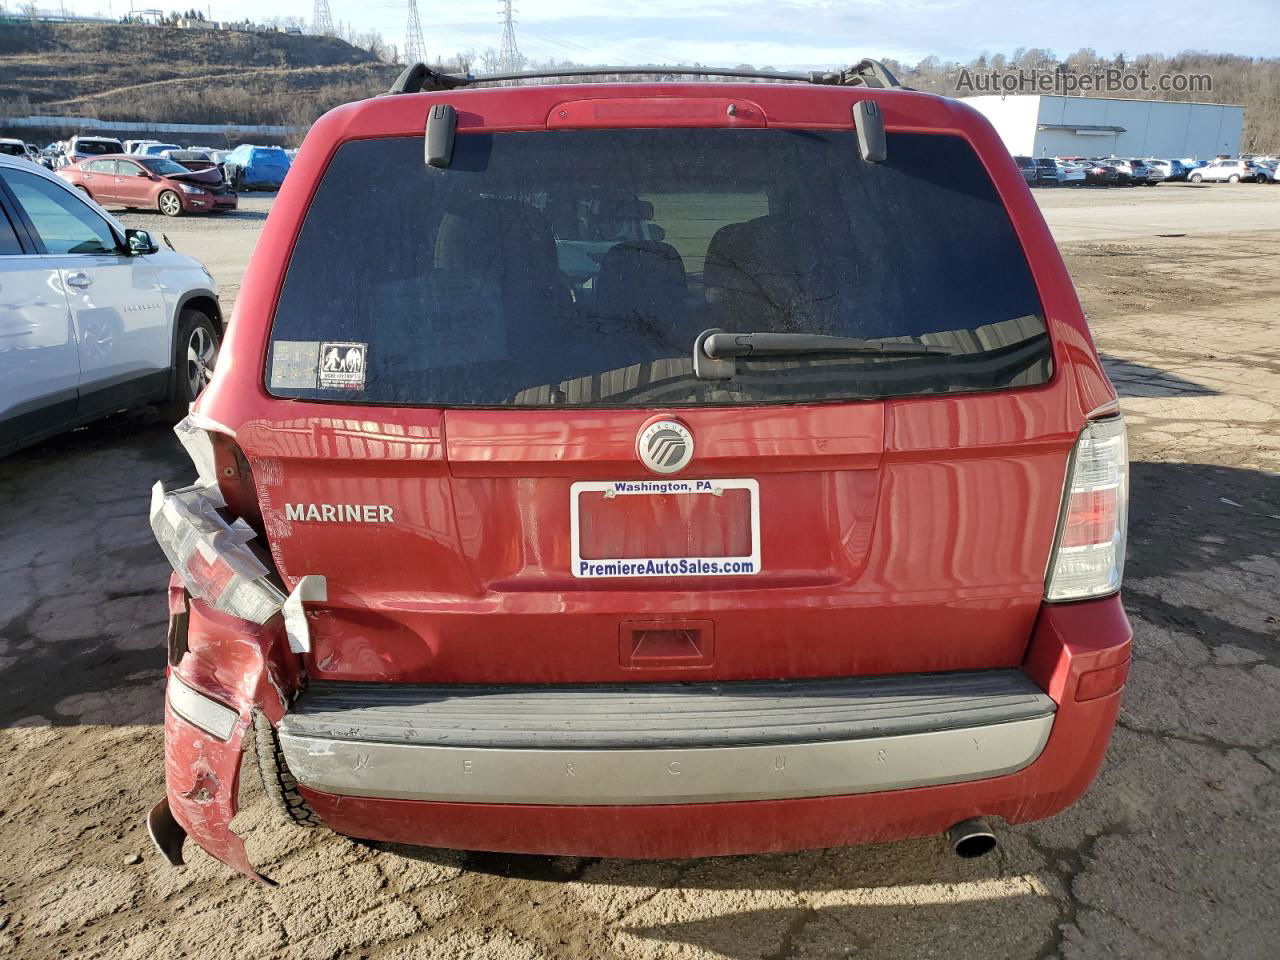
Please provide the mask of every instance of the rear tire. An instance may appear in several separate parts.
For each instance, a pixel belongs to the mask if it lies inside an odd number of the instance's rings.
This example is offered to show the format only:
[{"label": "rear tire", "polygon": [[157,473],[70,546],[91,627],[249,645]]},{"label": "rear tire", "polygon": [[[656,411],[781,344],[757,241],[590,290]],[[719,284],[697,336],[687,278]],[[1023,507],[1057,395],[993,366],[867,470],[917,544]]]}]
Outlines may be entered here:
[{"label": "rear tire", "polygon": [[1238,184],[1240,181],[1240,175],[1231,175],[1228,179],[1228,183],[1233,184]]},{"label": "rear tire", "polygon": [[262,783],[270,804],[278,819],[292,826],[310,828],[318,827],[322,823],[297,790],[297,782],[290,771],[280,746],[277,733],[263,713],[254,711],[253,720],[256,759]]},{"label": "rear tire", "polygon": [[1192,174],[1189,178],[1190,182],[1197,184],[1201,183],[1203,179],[1202,175],[1198,174]]},{"label": "rear tire", "polygon": [[212,320],[203,312],[194,308],[186,308],[180,313],[174,344],[173,370],[170,399],[161,406],[161,412],[165,419],[176,422],[186,416],[190,405],[208,382],[216,365],[220,342]]},{"label": "rear tire", "polygon": [[157,199],[158,210],[162,214],[168,217],[175,218],[181,216],[183,212],[181,199],[176,192],[166,190],[160,193]]}]

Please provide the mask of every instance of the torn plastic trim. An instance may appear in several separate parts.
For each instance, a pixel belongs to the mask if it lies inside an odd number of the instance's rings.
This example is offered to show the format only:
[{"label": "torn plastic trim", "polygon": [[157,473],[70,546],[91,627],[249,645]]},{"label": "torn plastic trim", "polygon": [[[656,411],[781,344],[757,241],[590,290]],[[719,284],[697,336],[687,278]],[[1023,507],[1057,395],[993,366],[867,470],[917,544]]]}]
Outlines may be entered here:
[{"label": "torn plastic trim", "polygon": [[149,521],[158,542],[188,593],[222,612],[261,624],[283,610],[290,649],[295,653],[308,653],[312,645],[302,602],[327,600],[327,583],[323,575],[302,576],[287,596],[270,578],[270,571],[246,544],[259,534],[242,518],[229,522],[218,512],[228,505],[219,485],[211,430],[234,438],[235,432],[214,420],[192,411],[173,430],[196,467],[197,483],[167,491],[159,481],[153,486]]},{"label": "torn plastic trim", "polygon": [[302,605],[304,601],[321,602],[327,601],[327,579],[321,575],[309,575],[301,577],[283,604],[282,611],[290,650],[295,653],[306,653],[311,651],[310,634],[305,612]]}]

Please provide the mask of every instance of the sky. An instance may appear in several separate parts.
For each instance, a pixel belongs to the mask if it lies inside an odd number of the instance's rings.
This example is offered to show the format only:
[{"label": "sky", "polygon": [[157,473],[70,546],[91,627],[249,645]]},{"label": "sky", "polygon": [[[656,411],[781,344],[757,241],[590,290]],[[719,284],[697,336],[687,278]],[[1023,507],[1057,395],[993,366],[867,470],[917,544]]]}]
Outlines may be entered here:
[{"label": "sky", "polygon": [[[593,63],[697,62],[728,67],[742,63],[786,69],[821,68],[846,65],[868,56],[914,63],[931,54],[946,60],[968,61],[984,51],[1009,53],[1019,47],[1042,47],[1062,56],[1089,46],[1102,55],[1175,52],[1191,48],[1254,56],[1280,56],[1280,4],[1273,0],[1239,0],[1223,7],[1174,2],[1084,4],[1081,0],[1021,0],[1015,3],[983,3],[976,0],[874,0],[858,3],[829,0],[565,0],[516,0],[517,42],[526,57]],[[502,32],[498,0],[417,0],[429,58],[499,46]],[[329,0],[334,21],[349,21],[360,32],[378,30],[388,42],[403,46],[408,0]],[[212,19],[311,18],[314,1],[206,0]],[[124,13],[130,0],[67,0],[66,7],[78,13]],[[134,0],[135,7],[177,8],[182,0]],[[41,7],[54,7],[59,0],[36,0]]]}]

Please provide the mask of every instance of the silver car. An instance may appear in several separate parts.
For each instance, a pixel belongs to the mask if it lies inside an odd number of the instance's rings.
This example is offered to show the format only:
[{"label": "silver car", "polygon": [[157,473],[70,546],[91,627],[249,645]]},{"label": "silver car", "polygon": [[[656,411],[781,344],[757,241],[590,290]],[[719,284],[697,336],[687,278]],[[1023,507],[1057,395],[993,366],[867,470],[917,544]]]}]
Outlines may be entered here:
[{"label": "silver car", "polygon": [[0,157],[0,382],[0,455],[124,408],[153,402],[165,405],[169,414],[181,414],[208,380],[215,363],[224,324],[215,283],[206,269],[195,259],[157,246],[145,231],[126,229],[87,197],[41,167],[19,157]]}]

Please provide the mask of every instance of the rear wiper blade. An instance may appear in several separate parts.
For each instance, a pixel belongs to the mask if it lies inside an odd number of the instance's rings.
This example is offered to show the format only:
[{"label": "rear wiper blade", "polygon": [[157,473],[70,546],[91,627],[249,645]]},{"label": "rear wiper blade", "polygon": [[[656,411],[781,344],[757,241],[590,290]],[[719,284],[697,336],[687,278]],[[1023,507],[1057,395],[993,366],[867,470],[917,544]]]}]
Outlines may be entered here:
[{"label": "rear wiper blade", "polygon": [[814,354],[868,354],[891,355],[950,354],[954,351],[950,347],[907,341],[898,341],[798,333],[732,333],[716,330],[705,332],[699,339],[699,345],[708,358],[722,360],[741,358],[799,356]]},{"label": "rear wiper blade", "polygon": [[730,333],[716,328],[702,331],[694,343],[694,376],[703,380],[730,380],[737,374],[737,360],[820,355],[843,355],[910,356],[937,354],[948,355],[954,352],[950,347],[906,341],[895,341],[812,334],[782,333]]}]

